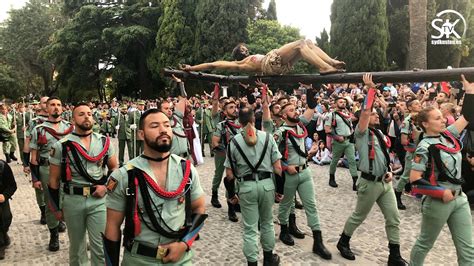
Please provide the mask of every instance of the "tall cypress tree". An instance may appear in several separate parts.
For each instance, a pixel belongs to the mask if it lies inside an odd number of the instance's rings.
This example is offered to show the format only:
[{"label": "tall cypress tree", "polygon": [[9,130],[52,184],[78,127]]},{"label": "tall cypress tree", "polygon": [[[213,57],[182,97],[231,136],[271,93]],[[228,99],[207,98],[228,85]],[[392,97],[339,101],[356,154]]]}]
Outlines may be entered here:
[{"label": "tall cypress tree", "polygon": [[387,63],[386,52],[389,38],[388,33],[388,24],[386,14],[386,1],[374,0],[334,0],[332,5],[331,22],[331,51],[333,55],[346,62],[348,71],[378,71],[387,69]]},{"label": "tall cypress tree", "polygon": [[324,51],[329,54],[331,53],[330,49],[329,36],[325,28],[324,28],[322,32],[320,33],[320,37],[316,37],[316,42],[319,47],[320,48]]},{"label": "tall cypress tree", "polygon": [[195,36],[194,49],[194,55],[197,62],[212,61],[225,58],[226,54],[228,59],[233,47],[238,43],[247,41],[247,32],[246,30],[249,17],[248,0],[207,0],[198,2],[196,9],[196,19],[197,23]]},{"label": "tall cypress tree", "polygon": [[271,0],[268,6],[266,13],[266,19],[271,20],[277,20],[277,13],[276,4],[275,0]]}]

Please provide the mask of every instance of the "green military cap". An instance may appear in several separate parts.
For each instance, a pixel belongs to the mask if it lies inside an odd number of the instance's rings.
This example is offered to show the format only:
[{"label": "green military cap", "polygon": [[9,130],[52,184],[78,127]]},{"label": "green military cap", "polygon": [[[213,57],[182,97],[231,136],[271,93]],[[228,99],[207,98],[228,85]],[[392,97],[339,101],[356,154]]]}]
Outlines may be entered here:
[{"label": "green military cap", "polygon": [[32,105],[36,105],[41,103],[40,102],[36,100],[35,100],[31,102]]},{"label": "green military cap", "polygon": [[121,104],[120,109],[128,109],[128,106],[126,105],[122,105]]},{"label": "green military cap", "polygon": [[136,103],[139,105],[145,105],[146,104],[145,101],[141,100]]}]

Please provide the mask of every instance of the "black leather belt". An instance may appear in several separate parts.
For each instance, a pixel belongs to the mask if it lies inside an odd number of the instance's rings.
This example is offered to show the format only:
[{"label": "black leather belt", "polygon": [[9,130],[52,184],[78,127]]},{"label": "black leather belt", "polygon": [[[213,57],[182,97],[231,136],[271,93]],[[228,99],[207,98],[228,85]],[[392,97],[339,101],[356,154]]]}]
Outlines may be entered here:
[{"label": "black leather belt", "polygon": [[[167,249],[158,248],[154,248],[138,243],[135,244],[137,245],[136,254],[138,254],[144,256],[155,258],[159,260],[160,260],[167,255],[168,251]],[[126,246],[126,249],[130,252],[132,252],[132,249],[133,245],[128,246],[130,247]]]},{"label": "black leather belt", "polygon": [[378,177],[374,176],[374,175],[362,172],[361,173],[361,178],[363,178],[367,180],[372,181],[382,182],[384,179],[385,174],[382,175]]},{"label": "black leather belt", "polygon": [[94,187],[77,187],[73,186],[72,189],[70,186],[66,185],[64,185],[63,188],[65,194],[76,195],[80,195],[85,196],[87,197],[92,195],[96,190],[96,188]]},{"label": "black leather belt", "polygon": [[258,173],[250,174],[242,177],[242,180],[245,181],[256,181],[258,177],[258,180],[262,180],[266,179],[271,178],[271,173],[269,172],[260,172]]},{"label": "black leather belt", "polygon": [[307,164],[303,164],[305,165],[299,165],[295,167],[296,171],[299,173],[306,169],[308,167]]},{"label": "black leather belt", "polygon": [[47,158],[40,157],[38,161],[38,164],[41,166],[47,166],[51,165],[49,163],[49,159]]}]

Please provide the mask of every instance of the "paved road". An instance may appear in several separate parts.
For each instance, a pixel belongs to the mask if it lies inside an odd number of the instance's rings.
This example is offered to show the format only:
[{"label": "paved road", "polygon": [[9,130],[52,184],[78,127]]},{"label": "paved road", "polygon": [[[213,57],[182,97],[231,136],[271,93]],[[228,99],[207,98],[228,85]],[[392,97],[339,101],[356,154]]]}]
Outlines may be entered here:
[{"label": "paved road", "polygon": [[[327,186],[328,167],[311,165],[316,192],[316,197],[324,240],[328,248],[333,254],[333,259],[329,261],[324,261],[311,252],[312,242],[311,231],[306,225],[304,210],[297,210],[297,222],[299,226],[307,235],[305,239],[296,241],[296,245],[292,247],[286,246],[277,240],[275,250],[282,258],[283,265],[381,265],[386,264],[388,253],[388,245],[384,228],[384,219],[379,209],[376,205],[363,225],[356,231],[351,241],[351,246],[357,258],[354,262],[346,260],[339,255],[335,246],[346,220],[354,208],[356,196],[351,188],[352,182],[348,169],[338,168],[336,176],[340,187],[336,189]],[[59,252],[52,253],[46,250],[49,239],[49,232],[46,226],[39,224],[39,217],[40,213],[35,201],[34,193],[28,178],[22,173],[20,165],[16,163],[11,163],[18,185],[18,189],[11,204],[14,217],[10,232],[12,239],[12,245],[7,249],[5,261],[0,261],[0,265],[66,265],[68,261],[68,240],[66,232],[60,235],[61,248]],[[220,209],[216,209],[211,206],[207,197],[207,210],[209,217],[201,233],[201,240],[195,242],[193,247],[196,255],[194,261],[195,265],[242,265],[246,263],[242,250],[242,223],[233,223],[227,220],[227,211],[225,205]],[[419,231],[421,218],[420,213],[420,202],[415,198],[403,197],[408,209],[401,212],[401,236],[402,256],[407,259]],[[426,260],[426,265],[456,265],[456,252],[446,225]],[[200,175],[202,187],[209,196],[214,168],[213,158],[206,157],[204,164],[197,167]],[[220,192],[221,203],[225,203],[224,198],[224,189],[222,185]],[[278,237],[279,226],[275,223],[275,230]],[[277,218],[277,206],[272,210]],[[261,262],[264,257],[261,253]]]}]

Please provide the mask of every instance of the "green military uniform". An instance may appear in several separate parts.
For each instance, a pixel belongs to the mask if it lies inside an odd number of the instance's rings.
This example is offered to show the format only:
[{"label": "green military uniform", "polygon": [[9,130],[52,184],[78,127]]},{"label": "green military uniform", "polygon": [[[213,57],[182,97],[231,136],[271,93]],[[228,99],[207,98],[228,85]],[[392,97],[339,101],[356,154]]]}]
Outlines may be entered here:
[{"label": "green military uniform", "polygon": [[196,121],[200,126],[200,131],[198,132],[202,132],[203,139],[201,140],[203,153],[204,155],[204,144],[206,140],[209,144],[211,154],[212,152],[212,134],[214,131],[216,127],[213,121],[212,116],[212,110],[208,108],[202,108],[202,107],[196,111]]},{"label": "green military uniform", "polygon": [[[33,112],[28,112],[27,114],[30,118],[30,122],[29,120],[28,126],[25,132],[25,138],[27,138],[31,139],[32,134],[33,130],[37,125],[41,124],[48,119],[48,118],[49,117],[40,115],[36,117],[35,118]],[[35,188],[35,192],[36,200],[37,203],[40,208],[44,208],[46,205],[45,198],[43,190]]]},{"label": "green military uniform", "polygon": [[105,119],[102,122],[101,126],[100,124],[100,133],[104,135],[111,136],[114,131],[114,128],[110,119]]},{"label": "green military uniform", "polygon": [[336,171],[337,164],[339,160],[342,156],[344,154],[348,160],[350,173],[355,183],[358,175],[357,170],[355,158],[355,149],[354,145],[351,141],[351,136],[353,133],[352,123],[350,118],[342,118],[343,115],[339,115],[340,112],[333,111],[328,117],[324,125],[331,127],[331,134],[343,137],[344,139],[342,142],[332,139],[332,159],[329,170],[330,176],[334,176]]},{"label": "green military uniform", "polygon": [[[240,126],[237,119],[235,120],[229,120],[225,119],[225,120],[218,123],[214,132],[213,135],[221,138],[218,146],[214,150],[215,155],[214,157],[215,167],[215,171],[214,176],[212,182],[212,191],[213,195],[217,195],[218,190],[221,183],[225,168],[224,165],[226,158],[226,149],[228,144],[233,137],[241,131]],[[228,123],[230,122],[238,127],[234,127]]]},{"label": "green military uniform", "polygon": [[[385,174],[389,171],[387,167],[389,162],[384,154],[383,147],[381,145],[377,136],[368,129],[362,132],[356,126],[355,135],[355,143],[359,156],[359,170],[363,173],[357,182],[357,202],[355,211],[351,215],[346,222],[344,228],[344,233],[350,237],[357,228],[363,223],[375,203],[380,207],[385,219],[385,230],[390,244],[400,244],[399,229],[400,219],[395,197],[391,182],[384,182]],[[369,147],[369,143],[373,143],[373,148],[375,152],[375,157],[371,160],[369,157],[369,150],[372,146]],[[386,138],[380,130],[375,129],[382,136]],[[370,165],[370,164],[372,164],[372,171]],[[373,178],[376,180],[368,180]],[[386,154],[388,155],[388,149]]]},{"label": "green military uniform", "polygon": [[[23,165],[26,165],[30,162],[25,162],[25,159],[23,155],[22,157],[22,153],[24,148],[25,137],[31,118],[30,114],[32,114],[28,112],[24,112],[24,113],[17,112],[16,115],[17,128],[16,133],[17,140],[20,152],[20,155]],[[25,127],[24,131],[23,127]]]},{"label": "green military uniform", "polygon": [[[148,257],[137,254],[138,245],[143,245],[151,248],[155,248],[162,244],[179,241],[179,239],[169,239],[149,229],[145,222],[150,225],[150,219],[146,211],[144,212],[139,217],[141,224],[141,230],[139,234],[135,236],[133,243],[131,247],[125,247],[122,265],[163,265],[162,261],[154,257]],[[133,168],[137,168],[144,172],[155,180],[155,176],[147,160],[140,156],[128,162],[126,166],[114,171],[109,179],[114,181],[115,185],[108,195],[106,201],[107,208],[124,213],[126,208],[126,196],[128,188],[128,175],[127,171]],[[175,198],[168,200],[158,196],[150,186],[147,186],[152,201],[152,205],[159,206],[160,213],[155,207],[153,210],[155,217],[161,217],[166,223],[171,230],[178,230],[183,226],[185,219],[185,203]],[[168,160],[168,166],[166,184],[166,191],[172,191],[176,190],[182,181],[183,173],[181,165],[182,158],[176,155],[171,154]],[[198,173],[195,168],[191,165],[192,183],[191,188],[191,200],[197,199],[203,195],[203,191],[200,184]],[[191,261],[194,253],[192,249],[186,253],[176,265],[191,265]],[[143,200],[140,189],[138,189],[138,209],[145,210]],[[164,226],[163,221],[159,219],[160,226]]]},{"label": "green military uniform", "polygon": [[130,126],[133,122],[131,118],[128,113],[125,114],[121,113],[113,120],[113,126],[115,129],[118,125],[117,137],[119,141],[119,161],[120,165],[124,165],[124,160],[125,146],[126,144],[128,150],[129,160],[134,158],[133,154],[133,150],[132,131]]},{"label": "green military uniform", "polygon": [[[403,192],[406,185],[409,181],[409,177],[411,169],[413,157],[413,153],[416,148],[418,142],[418,138],[416,136],[420,135],[421,130],[414,125],[414,120],[413,122],[410,113],[404,120],[400,130],[401,134],[407,135],[409,140],[409,144],[405,148],[406,150],[405,163],[403,174],[401,176],[396,189],[397,192]],[[412,138],[413,135],[415,135],[415,139]]]},{"label": "green military uniform", "polygon": [[65,110],[61,115],[62,119],[66,121],[69,121],[69,123],[72,119],[72,110]]},{"label": "green military uniform", "polygon": [[[62,136],[54,136],[50,133],[45,130],[45,128],[50,128],[61,134],[72,129],[70,123],[62,120],[59,123],[58,130],[54,129],[55,124],[45,121],[41,124],[37,125],[31,132],[31,140],[29,145],[30,149],[37,151],[37,161],[39,166],[39,170],[40,176],[39,181],[41,181],[43,189],[47,189],[49,181],[49,157],[51,148],[58,140]],[[59,223],[56,219],[54,215],[49,208],[46,208],[46,218],[47,224],[49,229],[53,229],[57,227]],[[49,198],[48,193],[43,193],[44,198],[44,202],[48,202]],[[37,142],[40,140],[45,137],[47,142],[44,144]]]},{"label": "green military uniform", "polygon": [[[228,155],[225,164],[225,168],[231,168],[232,163],[235,170],[234,175],[237,179],[239,189],[238,193],[239,197],[244,228],[243,241],[243,251],[245,256],[249,262],[256,262],[258,259],[258,235],[260,235],[263,252],[273,251],[275,245],[275,241],[272,210],[274,202],[274,195],[275,187],[271,177],[273,172],[273,163],[280,159],[281,155],[273,137],[267,135],[268,133],[261,131],[256,131],[257,142],[253,147],[246,144],[242,134],[238,134],[233,138],[245,153],[245,155],[252,164],[253,168],[264,154],[263,160],[256,170],[259,172],[252,175],[252,170],[237,149],[234,141],[231,140],[229,149],[232,162]],[[249,176],[254,178],[254,180],[243,180]],[[266,137],[269,144],[265,146]],[[258,223],[260,223],[260,232],[258,230]]]},{"label": "green military uniform", "polygon": [[[290,141],[289,139],[286,146],[288,150],[288,158],[282,158],[282,166],[294,165],[299,167],[299,172],[292,175],[286,172],[285,173],[284,197],[279,206],[279,211],[278,218],[281,225],[288,225],[290,212],[293,207],[294,209],[294,198],[297,191],[301,199],[306,213],[307,222],[312,231],[320,230],[320,226],[317,208],[316,207],[314,187],[311,172],[307,165],[307,158],[300,155]],[[288,130],[295,130],[295,133],[299,135],[304,133],[304,129],[299,125],[295,127],[289,126],[284,122],[274,133],[274,137],[278,145],[284,146],[285,138],[284,132]],[[294,139],[300,151],[305,151],[305,138],[294,138]],[[306,126],[309,122],[302,115],[299,120]]]},{"label": "green military uniform", "polygon": [[130,113],[131,117],[132,124],[135,124],[137,128],[135,129],[135,133],[134,140],[136,147],[136,151],[135,157],[139,156],[143,151],[143,140],[139,140],[138,137],[138,129],[140,121],[140,118],[144,111],[136,110]]},{"label": "green military uniform", "polygon": [[9,114],[5,115],[0,115],[0,131],[3,136],[5,140],[3,143],[3,152],[5,156],[9,156],[10,152],[14,152],[16,148],[16,144],[12,143],[12,139],[16,141],[15,134],[9,132],[12,128],[12,116]]},{"label": "green military uniform", "polygon": [[[69,265],[89,265],[86,243],[86,231],[87,229],[91,253],[91,265],[98,265],[103,264],[104,260],[103,246],[100,233],[104,232],[106,221],[106,197],[98,198],[91,195],[94,192],[93,183],[77,171],[78,165],[69,151],[70,166],[72,177],[71,181],[67,182],[61,181],[64,193],[62,204],[64,219],[68,227],[69,247]],[[77,143],[85,149],[79,136],[70,134],[58,141],[52,147],[49,159],[50,163],[55,165],[60,166],[63,161],[63,144],[68,141]],[[101,180],[104,175],[104,170],[103,165],[107,164],[103,157],[97,162],[87,161],[78,151],[80,162],[91,178],[97,181]],[[104,138],[106,137],[96,133],[92,133],[90,141],[90,146],[86,153],[92,157],[98,156],[104,149]],[[114,150],[111,144],[106,153],[106,158],[111,158],[114,154]],[[105,179],[102,185],[105,185]]]},{"label": "green military uniform", "polygon": [[[427,254],[434,244],[442,228],[447,223],[450,230],[455,247],[458,259],[458,265],[474,265],[474,244],[472,226],[472,217],[468,201],[466,196],[462,191],[461,184],[456,184],[446,181],[438,181],[438,186],[452,190],[456,196],[452,201],[445,203],[440,199],[434,198],[430,196],[424,196],[422,202],[422,218],[420,234],[417,239],[415,244],[412,249],[410,259],[410,264],[415,266],[422,265]],[[427,164],[432,164],[428,149],[431,144],[441,144],[450,148],[455,146],[443,136],[434,137],[425,136],[417,146],[412,164],[412,170],[423,172],[427,171]],[[462,154],[459,152],[453,154],[440,150],[441,161],[446,167],[445,173],[451,178],[458,180],[461,179],[461,168]],[[454,137],[459,138],[459,133],[454,126],[449,126],[448,129]],[[439,169],[434,164],[436,180],[439,178]]]},{"label": "green military uniform", "polygon": [[184,158],[187,158],[189,154],[188,153],[188,141],[185,134],[183,123],[183,118],[184,114],[181,112],[176,110],[173,112],[173,116],[170,120],[171,125],[173,132],[172,146],[170,152],[173,154],[175,154]]},{"label": "green military uniform", "polygon": [[[118,107],[110,107],[108,111],[108,115],[110,118],[110,122],[111,120],[113,124],[113,121],[117,120],[117,119],[119,112],[119,111]],[[115,137],[115,135],[117,132],[115,131],[115,127],[113,127],[112,132],[113,130],[112,136]]]}]

